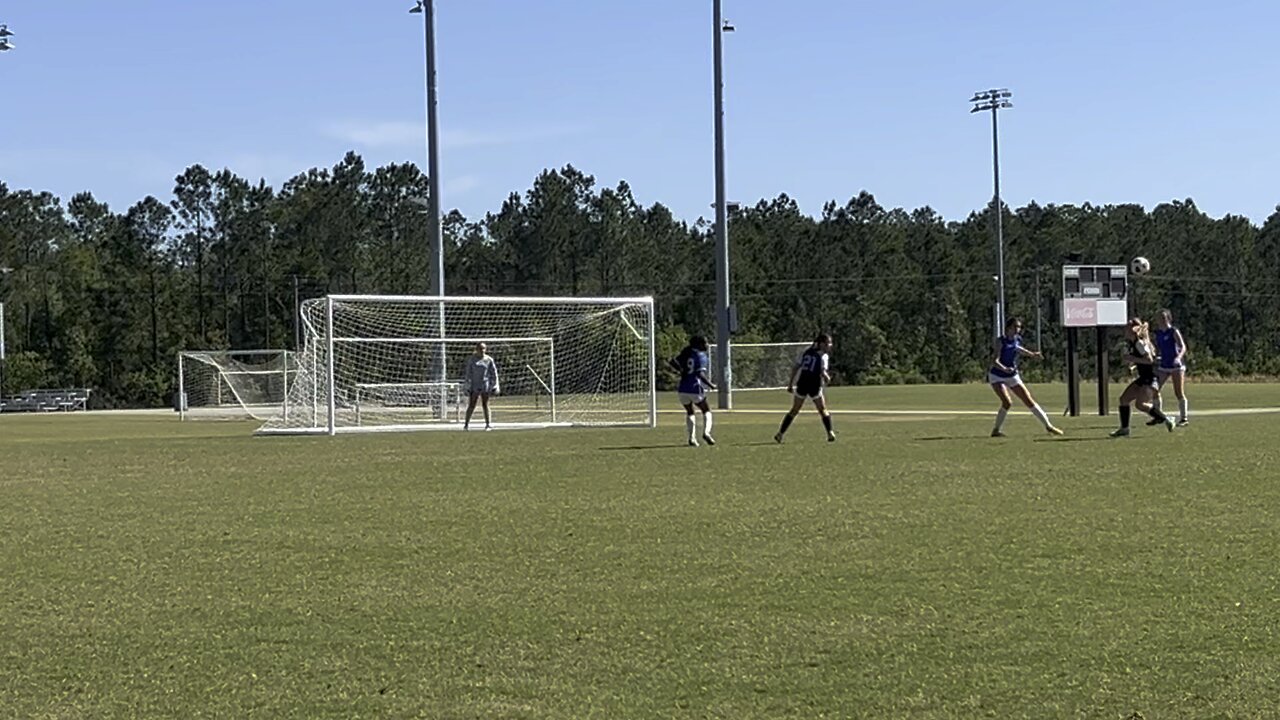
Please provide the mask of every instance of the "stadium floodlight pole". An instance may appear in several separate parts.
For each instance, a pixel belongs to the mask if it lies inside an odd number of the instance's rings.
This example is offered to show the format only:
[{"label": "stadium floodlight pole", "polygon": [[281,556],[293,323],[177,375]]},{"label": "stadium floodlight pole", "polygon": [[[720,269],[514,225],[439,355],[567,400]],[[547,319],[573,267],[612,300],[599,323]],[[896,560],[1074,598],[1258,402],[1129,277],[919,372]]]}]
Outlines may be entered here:
[{"label": "stadium floodlight pole", "polygon": [[[5,368],[6,356],[5,333],[5,305],[3,301],[4,294],[0,292],[0,400],[4,399],[5,385]],[[13,272],[13,268],[6,266],[0,266],[0,290],[3,290],[9,274]]]},{"label": "stadium floodlight pole", "polygon": [[733,25],[723,20],[721,0],[713,0],[714,110],[715,174],[715,233],[716,329],[717,335],[716,374],[718,381],[718,409],[732,409],[732,366],[730,354],[730,325],[729,262],[727,215],[725,188],[723,72],[723,53],[722,34],[736,30]]},{"label": "stadium floodlight pole", "polygon": [[7,24],[0,24],[0,52],[8,51],[14,48],[14,45],[8,39],[15,34],[9,30]]},{"label": "stadium floodlight pole", "polygon": [[444,295],[444,271],[440,200],[438,129],[437,114],[437,94],[434,21],[434,0],[417,0],[410,13],[423,15],[425,48],[426,116],[427,151],[428,155],[428,194],[429,230],[433,265],[429,289],[429,295]]},{"label": "stadium floodlight pole", "polygon": [[997,306],[995,335],[1002,333],[1005,320],[1005,286],[1004,247],[1002,225],[1002,208],[1000,196],[998,140],[998,110],[1012,108],[1012,103],[1008,100],[1013,94],[1007,89],[999,88],[975,93],[970,102],[974,104],[970,114],[990,110],[992,123],[993,180],[994,190],[993,208],[997,253]]},{"label": "stadium floodlight pole", "polygon": [[[432,262],[429,293],[442,298],[445,294],[444,254],[440,194],[439,144],[438,140],[436,55],[435,50],[435,15],[434,0],[417,0],[409,13],[423,15],[424,34],[426,100],[426,123],[428,166],[428,196],[427,201],[428,223]],[[441,346],[436,364],[436,381],[443,382],[447,374],[445,351]],[[440,337],[445,337],[445,308],[442,300],[438,306],[438,332]],[[445,411],[443,403],[438,410],[442,418]]]}]

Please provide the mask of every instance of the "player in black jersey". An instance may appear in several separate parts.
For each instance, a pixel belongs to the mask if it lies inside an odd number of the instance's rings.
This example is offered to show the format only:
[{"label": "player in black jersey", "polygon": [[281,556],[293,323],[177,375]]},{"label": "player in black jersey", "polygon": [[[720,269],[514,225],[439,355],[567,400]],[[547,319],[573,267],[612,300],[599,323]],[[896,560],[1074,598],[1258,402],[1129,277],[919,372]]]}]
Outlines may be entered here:
[{"label": "player in black jersey", "polygon": [[1158,391],[1158,382],[1155,370],[1156,358],[1155,351],[1150,340],[1147,323],[1136,317],[1130,320],[1126,328],[1126,351],[1124,359],[1136,372],[1136,377],[1124,390],[1119,400],[1119,412],[1121,427],[1111,433],[1112,438],[1130,436],[1130,426],[1131,404],[1166,426],[1171,433],[1176,425],[1172,418],[1167,417],[1153,403]]},{"label": "player in black jersey", "polygon": [[829,334],[819,334],[811,346],[798,359],[788,383],[788,391],[793,393],[793,406],[782,422],[779,431],[774,437],[776,442],[781,443],[787,430],[802,408],[806,398],[811,398],[822,419],[829,442],[834,442],[836,438],[832,428],[831,418],[825,403],[823,390],[830,379],[828,357],[833,344]]}]

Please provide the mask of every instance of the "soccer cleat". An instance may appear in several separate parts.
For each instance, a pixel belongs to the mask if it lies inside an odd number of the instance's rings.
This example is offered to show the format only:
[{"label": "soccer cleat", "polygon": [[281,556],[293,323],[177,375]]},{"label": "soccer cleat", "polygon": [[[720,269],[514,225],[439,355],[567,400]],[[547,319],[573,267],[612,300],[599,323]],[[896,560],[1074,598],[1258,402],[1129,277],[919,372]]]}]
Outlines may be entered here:
[{"label": "soccer cleat", "polygon": [[714,446],[717,442],[708,434],[704,433],[702,437],[703,441],[709,446]]},{"label": "soccer cleat", "polygon": [[1001,438],[1006,437],[1002,430],[998,429],[993,429],[990,436],[994,438]]},{"label": "soccer cleat", "polygon": [[1164,423],[1166,427],[1169,432],[1173,432],[1175,428],[1175,423],[1174,419],[1170,417],[1166,417]]},{"label": "soccer cleat", "polygon": [[1064,434],[1064,431],[1054,426],[1050,426],[1046,428],[1046,429],[1049,434],[1057,436],[1060,436]]},{"label": "soccer cleat", "polygon": [[493,428],[491,426],[487,425],[485,427],[485,431],[487,432],[492,431]]},{"label": "soccer cleat", "polygon": [[827,441],[830,442],[835,442],[836,440],[836,434],[832,431],[827,433]]},{"label": "soccer cleat", "polygon": [[774,439],[776,443],[781,444],[783,441],[783,435],[782,433],[778,433],[776,434],[775,434],[773,439]]},{"label": "soccer cleat", "polygon": [[1184,417],[1178,420],[1177,425],[1179,427],[1186,427],[1190,424],[1188,419]]},{"label": "soccer cleat", "polygon": [[1128,437],[1130,434],[1130,428],[1118,428],[1110,433],[1110,437]]},{"label": "soccer cleat", "polygon": [[1155,418],[1152,418],[1146,422],[1146,426],[1154,426],[1162,424],[1163,421]]},{"label": "soccer cleat", "polygon": [[699,444],[695,438],[689,438],[688,441],[688,445],[691,447],[697,447],[700,445]]}]

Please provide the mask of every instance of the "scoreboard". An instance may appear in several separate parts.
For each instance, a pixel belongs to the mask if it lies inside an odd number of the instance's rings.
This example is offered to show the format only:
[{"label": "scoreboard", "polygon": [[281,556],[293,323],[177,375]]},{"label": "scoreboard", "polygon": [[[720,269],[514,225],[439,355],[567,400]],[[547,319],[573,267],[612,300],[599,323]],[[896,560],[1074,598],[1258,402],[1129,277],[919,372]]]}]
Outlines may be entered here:
[{"label": "scoreboard", "polygon": [[1067,328],[1121,326],[1126,324],[1128,317],[1128,268],[1123,265],[1064,265],[1063,269],[1062,324]]}]

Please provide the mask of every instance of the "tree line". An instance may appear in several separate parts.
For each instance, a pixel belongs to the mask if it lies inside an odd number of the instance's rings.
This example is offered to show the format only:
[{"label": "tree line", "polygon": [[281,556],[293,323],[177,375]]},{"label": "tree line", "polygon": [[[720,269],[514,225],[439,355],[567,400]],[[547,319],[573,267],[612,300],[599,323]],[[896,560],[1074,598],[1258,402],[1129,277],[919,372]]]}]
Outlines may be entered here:
[{"label": "tree line", "polygon": [[[425,175],[409,162],[370,169],[351,152],[331,168],[307,170],[277,188],[195,164],[177,176],[169,201],[148,196],[120,213],[83,191],[66,201],[48,193],[0,187],[0,301],[6,305],[6,392],[35,387],[93,387],[96,407],[158,406],[168,403],[175,385],[175,356],[182,349],[296,348],[298,300],[334,293],[426,294],[429,274]],[[843,383],[965,382],[981,379],[990,360],[995,268],[992,205],[950,222],[930,208],[886,208],[862,191],[843,202],[828,202],[817,217],[807,215],[786,195],[735,208],[730,214],[732,295],[739,317],[738,342],[808,340],[820,330],[834,334],[833,376]],[[1048,359],[1027,369],[1033,379],[1062,378],[1065,362],[1059,306],[1063,260],[1122,264],[1138,254],[1151,259],[1154,270],[1133,283],[1137,311],[1147,317],[1168,306],[1189,341],[1192,369],[1203,376],[1280,375],[1280,207],[1259,227],[1243,216],[1210,218],[1188,198],[1146,209],[1139,205],[1038,205],[1001,209],[1005,236],[1008,313],[1023,318],[1028,342],[1042,345]],[[685,222],[661,204],[640,205],[625,181],[609,188],[573,166],[541,172],[524,193],[512,192],[500,207],[476,219],[452,211],[443,218],[447,293],[455,295],[654,295],[660,354],[673,356],[690,333],[714,334],[713,228],[707,221]],[[1084,333],[1082,351],[1092,350],[1093,333]]]}]

